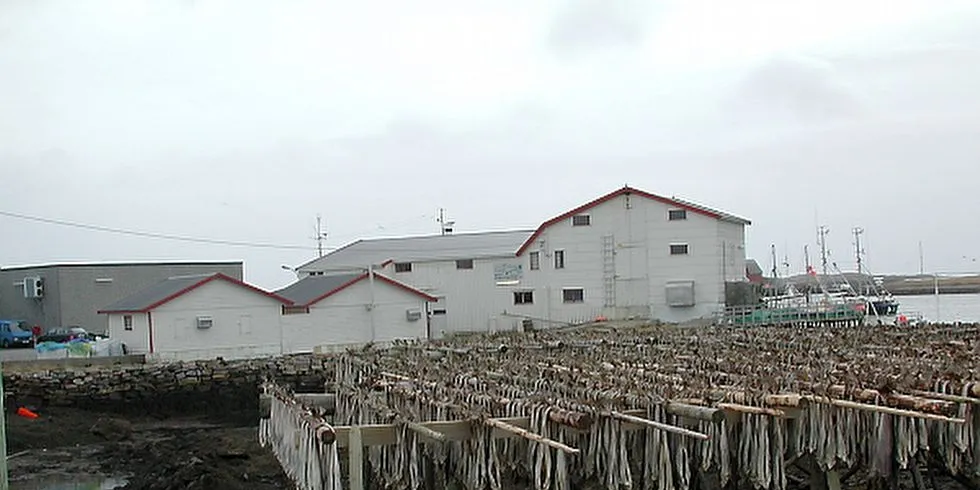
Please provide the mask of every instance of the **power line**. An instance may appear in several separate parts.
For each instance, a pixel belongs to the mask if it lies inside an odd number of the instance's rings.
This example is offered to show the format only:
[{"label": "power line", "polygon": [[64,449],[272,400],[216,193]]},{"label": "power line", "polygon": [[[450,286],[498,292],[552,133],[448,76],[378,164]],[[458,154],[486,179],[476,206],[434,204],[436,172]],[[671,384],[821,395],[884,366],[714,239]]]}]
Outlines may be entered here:
[{"label": "power line", "polygon": [[49,218],[40,217],[5,211],[0,211],[0,215],[24,220],[102,232],[149,238],[198,243],[256,248],[293,250],[316,250],[316,248],[308,246],[275,244],[250,242],[203,238],[122,229]]}]

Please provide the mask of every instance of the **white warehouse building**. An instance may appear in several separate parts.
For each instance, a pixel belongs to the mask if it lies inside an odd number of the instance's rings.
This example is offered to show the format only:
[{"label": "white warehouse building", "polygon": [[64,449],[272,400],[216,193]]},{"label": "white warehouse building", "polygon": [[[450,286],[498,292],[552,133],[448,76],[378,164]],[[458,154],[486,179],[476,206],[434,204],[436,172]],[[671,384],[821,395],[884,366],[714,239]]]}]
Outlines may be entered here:
[{"label": "white warehouse building", "polygon": [[597,318],[652,318],[676,323],[709,316],[724,305],[725,283],[745,281],[745,219],[680,199],[659,196],[627,186],[548,220],[534,230],[525,230],[359,240],[297,268],[300,277],[345,274],[370,267],[439,299],[427,306],[432,338],[456,332],[513,330],[527,320],[541,326],[592,321]]},{"label": "white warehouse building", "polygon": [[510,306],[508,295],[497,286],[507,272],[521,269],[521,260],[515,253],[532,234],[533,230],[511,231],[455,234],[415,237],[368,239],[357,241],[297,268],[300,277],[349,274],[353,271],[363,271],[371,267],[378,273],[391,277],[433,296],[437,300],[428,304],[428,331],[434,339],[453,332],[510,330],[515,319],[502,316],[503,311]]}]

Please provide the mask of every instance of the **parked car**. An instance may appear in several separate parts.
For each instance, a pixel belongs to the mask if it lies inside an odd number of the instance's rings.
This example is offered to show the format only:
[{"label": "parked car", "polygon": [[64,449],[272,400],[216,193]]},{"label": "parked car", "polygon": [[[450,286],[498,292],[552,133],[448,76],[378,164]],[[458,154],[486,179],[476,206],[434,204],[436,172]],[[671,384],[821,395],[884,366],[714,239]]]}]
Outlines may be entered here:
[{"label": "parked car", "polygon": [[76,327],[63,327],[51,329],[45,334],[38,338],[38,343],[45,342],[65,343],[77,339],[90,339],[88,332],[84,328],[75,326]]},{"label": "parked car", "polygon": [[33,345],[33,337],[31,331],[25,326],[23,321],[13,320],[0,320],[0,347],[4,348],[17,347],[28,347]]}]

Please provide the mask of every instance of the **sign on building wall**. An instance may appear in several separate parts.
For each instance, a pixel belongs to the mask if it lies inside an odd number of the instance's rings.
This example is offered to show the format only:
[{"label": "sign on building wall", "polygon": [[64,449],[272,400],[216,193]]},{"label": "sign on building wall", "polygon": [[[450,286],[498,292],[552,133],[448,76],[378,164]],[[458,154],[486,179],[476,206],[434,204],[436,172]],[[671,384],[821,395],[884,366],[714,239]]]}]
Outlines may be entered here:
[{"label": "sign on building wall", "polygon": [[494,265],[494,282],[498,285],[511,285],[518,284],[522,278],[523,272],[523,268],[522,264],[508,263],[498,263]]}]

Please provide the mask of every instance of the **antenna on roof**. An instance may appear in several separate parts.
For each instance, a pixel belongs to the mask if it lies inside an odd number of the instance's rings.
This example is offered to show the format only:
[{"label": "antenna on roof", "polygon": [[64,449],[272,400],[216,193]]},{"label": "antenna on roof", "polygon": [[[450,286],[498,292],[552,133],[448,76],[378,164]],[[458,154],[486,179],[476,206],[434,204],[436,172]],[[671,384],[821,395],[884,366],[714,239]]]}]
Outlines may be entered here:
[{"label": "antenna on roof", "polygon": [[444,209],[440,207],[439,211],[439,215],[437,221],[440,225],[441,236],[442,235],[452,234],[455,221],[447,221],[444,214]]},{"label": "antenna on roof", "polygon": [[314,238],[317,243],[317,247],[318,257],[323,257],[323,242],[326,238],[327,234],[322,228],[322,218],[320,214],[317,214],[316,218],[315,233]]}]

